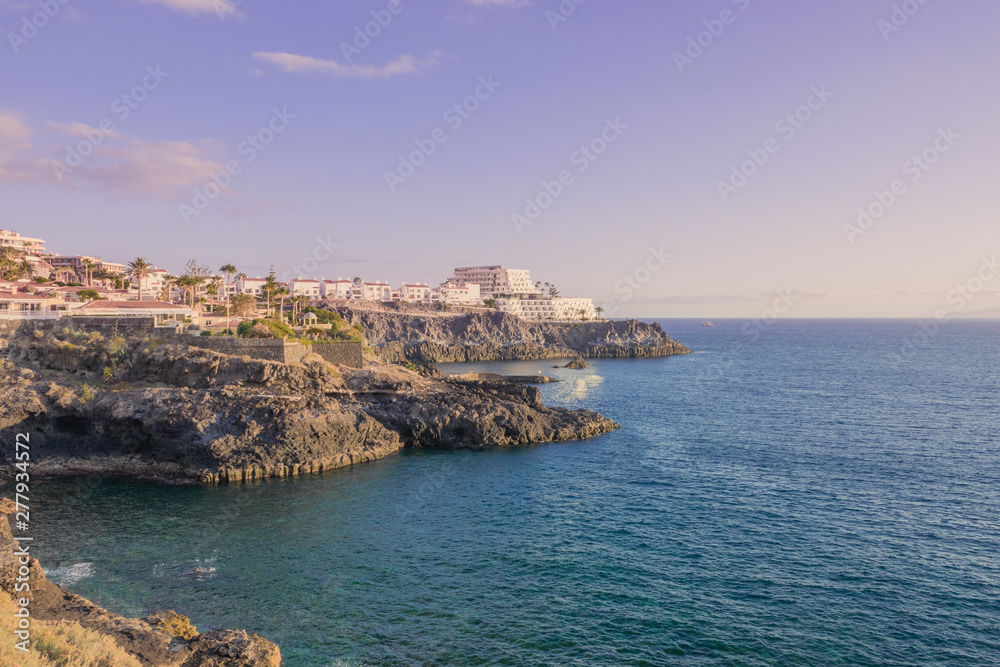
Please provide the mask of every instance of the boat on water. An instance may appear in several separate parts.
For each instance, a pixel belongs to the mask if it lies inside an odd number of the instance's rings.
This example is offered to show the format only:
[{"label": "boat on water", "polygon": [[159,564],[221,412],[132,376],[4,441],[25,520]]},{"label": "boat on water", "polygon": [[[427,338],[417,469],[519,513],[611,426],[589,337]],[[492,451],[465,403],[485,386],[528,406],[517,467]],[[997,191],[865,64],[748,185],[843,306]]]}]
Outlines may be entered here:
[{"label": "boat on water", "polygon": [[714,324],[710,321],[705,321],[707,322],[703,322],[702,325],[704,327],[714,327]]}]

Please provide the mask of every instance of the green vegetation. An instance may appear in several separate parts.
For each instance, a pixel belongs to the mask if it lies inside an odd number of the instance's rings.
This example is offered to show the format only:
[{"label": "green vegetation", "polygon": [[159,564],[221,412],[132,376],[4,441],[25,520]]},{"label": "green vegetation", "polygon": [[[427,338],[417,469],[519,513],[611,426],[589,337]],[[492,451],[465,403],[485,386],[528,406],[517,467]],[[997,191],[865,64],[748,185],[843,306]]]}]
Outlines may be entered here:
[{"label": "green vegetation", "polygon": [[237,329],[237,335],[242,338],[274,338],[279,339],[284,338],[295,339],[295,333],[289,326],[281,322],[271,319],[264,318],[240,323]]},{"label": "green vegetation", "polygon": [[86,404],[92,403],[96,398],[96,393],[95,389],[88,384],[84,383],[81,390],[82,395],[80,401]]},{"label": "green vegetation", "polygon": [[213,336],[212,332],[207,330],[204,330],[200,332],[199,336],[205,337],[206,336]]},{"label": "green vegetation", "polygon": [[490,298],[485,300],[484,303],[486,307],[494,309],[499,309],[498,305],[494,299]]}]

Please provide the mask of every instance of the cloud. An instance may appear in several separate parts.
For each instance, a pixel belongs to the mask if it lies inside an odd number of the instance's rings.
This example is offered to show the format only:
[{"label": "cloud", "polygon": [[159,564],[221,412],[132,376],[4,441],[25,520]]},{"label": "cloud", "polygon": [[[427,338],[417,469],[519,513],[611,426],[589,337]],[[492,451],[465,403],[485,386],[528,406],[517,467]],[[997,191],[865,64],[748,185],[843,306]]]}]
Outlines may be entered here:
[{"label": "cloud", "polygon": [[167,196],[187,188],[200,185],[211,179],[213,173],[223,172],[226,166],[207,158],[203,149],[189,142],[183,141],[149,142],[133,138],[123,146],[109,145],[96,148],[94,163],[80,168],[77,182],[83,185],[124,194],[147,194]]},{"label": "cloud", "polygon": [[[63,124],[52,122],[47,122],[45,126],[47,128],[75,138],[83,138],[89,135],[92,136],[102,131],[82,123],[77,123]],[[113,130],[104,131],[104,135],[109,138],[121,138],[121,134]]]},{"label": "cloud", "polygon": [[285,72],[304,73],[318,72],[341,78],[382,78],[400,74],[416,73],[437,63],[442,53],[436,51],[421,61],[410,55],[403,55],[382,67],[372,65],[342,64],[332,60],[327,60],[287,53],[257,52],[252,54],[254,59],[276,65]]},{"label": "cloud", "polygon": [[236,7],[241,1],[227,0],[138,0],[143,4],[159,4],[190,15],[197,15],[203,13],[215,13],[221,18],[228,16],[236,16],[241,17],[246,16]]},{"label": "cloud", "polygon": [[33,133],[29,126],[22,120],[23,116],[19,113],[14,111],[6,111],[0,110],[0,147],[4,144],[12,144],[15,142],[23,142],[31,139]]},{"label": "cloud", "polygon": [[[209,157],[207,148],[185,141],[148,142],[137,138],[124,138],[118,131],[101,132],[82,123],[44,123],[45,129],[63,136],[72,138],[68,146],[37,147],[32,141],[34,132],[18,112],[0,110],[0,183],[38,183],[131,196],[175,196],[188,188],[204,184],[215,173],[224,170],[224,166]],[[70,154],[84,156],[79,163],[67,159]]]},{"label": "cloud", "polygon": [[512,7],[517,7],[524,6],[529,4],[529,0],[465,0],[466,3],[476,6],[489,6]]}]

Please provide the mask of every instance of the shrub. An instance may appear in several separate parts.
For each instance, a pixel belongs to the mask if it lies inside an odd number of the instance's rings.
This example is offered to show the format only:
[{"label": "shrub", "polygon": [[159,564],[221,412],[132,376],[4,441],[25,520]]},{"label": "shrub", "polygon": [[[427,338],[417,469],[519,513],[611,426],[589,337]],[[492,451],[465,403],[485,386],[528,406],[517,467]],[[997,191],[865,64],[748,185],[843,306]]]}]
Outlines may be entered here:
[{"label": "shrub", "polygon": [[119,646],[112,637],[84,628],[75,622],[33,622],[29,647],[30,651],[26,653],[15,648],[13,635],[17,621],[15,614],[17,606],[8,594],[0,591],[0,631],[6,639],[0,643],[0,664],[15,665],[22,667],[140,667],[140,662]]},{"label": "shrub", "polygon": [[244,321],[239,324],[237,328],[237,337],[245,338],[249,336],[249,334],[253,327],[253,323],[249,321]]},{"label": "shrub", "polygon": [[212,336],[212,332],[207,330],[204,330],[200,332],[199,336],[205,337],[206,336]]},{"label": "shrub", "polygon": [[95,389],[88,384],[84,382],[81,392],[82,395],[80,399],[82,403],[90,403],[94,401],[96,397],[96,393]]}]

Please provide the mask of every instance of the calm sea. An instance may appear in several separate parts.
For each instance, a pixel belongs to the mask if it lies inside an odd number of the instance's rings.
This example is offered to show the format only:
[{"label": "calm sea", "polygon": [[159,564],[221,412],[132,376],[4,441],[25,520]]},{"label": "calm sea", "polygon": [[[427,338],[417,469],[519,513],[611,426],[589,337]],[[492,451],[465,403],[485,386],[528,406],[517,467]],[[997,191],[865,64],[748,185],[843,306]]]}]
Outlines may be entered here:
[{"label": "calm sea", "polygon": [[245,627],[278,642],[289,667],[325,665],[999,665],[1000,646],[1000,322],[954,322],[930,337],[913,321],[783,321],[749,335],[740,321],[717,321],[712,329],[691,321],[663,320],[664,329],[699,353],[656,360],[595,361],[587,370],[552,369],[553,361],[464,366],[528,374],[541,370],[563,381],[542,388],[546,403],[595,409],[623,424],[620,431],[588,441],[490,452],[410,452],[321,476],[226,487],[184,488],[106,481],[35,481],[32,491],[37,554],[69,588],[121,614],[136,616],[164,606],[189,615],[200,628]]}]

